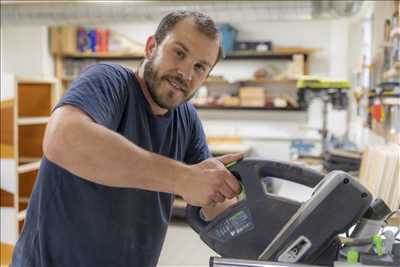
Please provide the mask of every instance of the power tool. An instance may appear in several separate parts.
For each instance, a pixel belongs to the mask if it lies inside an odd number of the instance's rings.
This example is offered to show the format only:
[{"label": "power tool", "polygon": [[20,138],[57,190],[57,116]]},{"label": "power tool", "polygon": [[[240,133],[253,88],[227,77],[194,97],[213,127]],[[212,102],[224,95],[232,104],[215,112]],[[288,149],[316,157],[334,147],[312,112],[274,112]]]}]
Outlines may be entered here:
[{"label": "power tool", "polygon": [[[233,164],[228,168],[243,186],[245,197],[221,213],[211,221],[203,220],[200,212],[201,208],[189,205],[186,209],[186,217],[189,224],[209,247],[223,257],[241,260],[254,260],[278,262],[310,264],[332,266],[333,262],[337,259],[341,243],[338,238],[338,234],[345,232],[359,220],[369,207],[372,200],[371,193],[347,173],[340,171],[334,171],[325,176],[310,168],[284,162],[252,158],[247,158]],[[286,197],[274,194],[268,190],[268,180],[273,178],[286,180],[313,188],[311,197],[303,203]]]}]

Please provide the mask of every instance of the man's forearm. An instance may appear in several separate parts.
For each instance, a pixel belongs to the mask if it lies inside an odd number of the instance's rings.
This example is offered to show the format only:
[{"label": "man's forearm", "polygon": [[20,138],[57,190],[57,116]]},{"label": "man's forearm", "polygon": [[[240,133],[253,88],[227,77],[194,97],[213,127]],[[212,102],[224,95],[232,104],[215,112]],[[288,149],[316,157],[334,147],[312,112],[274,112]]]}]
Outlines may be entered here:
[{"label": "man's forearm", "polygon": [[[64,110],[56,111],[49,123],[45,138],[44,147],[45,155],[52,161],[73,173],[85,179],[108,186],[119,187],[139,188],[149,190],[175,193],[175,188],[176,180],[186,175],[189,170],[188,166],[181,163],[142,149],[122,136],[102,126],[91,121],[88,117],[80,116],[79,111],[71,107],[68,107]],[[67,118],[63,113],[67,110],[71,118]],[[58,122],[52,123],[52,120],[57,120]],[[61,116],[63,121],[56,117]]]}]

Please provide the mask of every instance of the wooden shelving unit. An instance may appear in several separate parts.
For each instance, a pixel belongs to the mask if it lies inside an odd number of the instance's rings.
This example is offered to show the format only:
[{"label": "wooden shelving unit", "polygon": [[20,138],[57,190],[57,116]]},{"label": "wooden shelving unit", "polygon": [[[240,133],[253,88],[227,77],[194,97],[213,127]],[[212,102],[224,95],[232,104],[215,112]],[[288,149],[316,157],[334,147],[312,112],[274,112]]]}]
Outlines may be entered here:
[{"label": "wooden shelving unit", "polygon": [[[116,60],[125,62],[130,61],[136,62],[138,64],[144,57],[144,53],[120,52],[103,52],[99,53],[87,52],[67,52],[69,53],[56,54],[54,55],[55,63],[55,69],[56,77],[60,82],[62,88],[62,92],[64,92],[72,81],[76,78],[76,74],[66,74],[66,62],[73,60],[82,62],[89,61],[93,64],[98,62],[110,60]],[[304,74],[309,75],[309,59],[310,55],[319,50],[317,49],[298,47],[278,47],[271,51],[262,52],[252,51],[237,51],[225,54],[224,61],[241,60],[281,60],[292,61],[295,55],[304,55]],[[281,84],[293,82],[296,80],[248,80],[242,82],[262,83],[266,84],[268,83]],[[224,81],[214,80],[209,80],[205,82],[209,84],[213,83],[224,84],[228,82]]]},{"label": "wooden shelving unit", "polygon": [[50,117],[52,109],[60,96],[58,82],[56,79],[41,79],[17,78],[15,84],[15,131],[16,141],[15,152],[17,180],[16,183],[16,192],[14,198],[17,214],[18,232],[21,231],[33,186],[40,166],[40,160],[43,154],[42,145],[45,129]]}]

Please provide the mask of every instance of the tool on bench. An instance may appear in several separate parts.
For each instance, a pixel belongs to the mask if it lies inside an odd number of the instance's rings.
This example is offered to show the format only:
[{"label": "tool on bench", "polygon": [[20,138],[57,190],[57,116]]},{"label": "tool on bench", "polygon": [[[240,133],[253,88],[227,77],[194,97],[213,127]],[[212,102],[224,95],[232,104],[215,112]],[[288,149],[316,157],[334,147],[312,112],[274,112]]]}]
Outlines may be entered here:
[{"label": "tool on bench", "polygon": [[[200,213],[200,208],[188,205],[186,209],[186,215],[188,222],[206,244],[220,255],[227,258],[281,262],[323,265],[331,265],[337,258],[340,246],[340,242],[337,236],[347,230],[358,221],[368,208],[372,199],[371,194],[353,178],[345,172],[335,171],[325,176],[311,169],[287,163],[267,160],[246,158],[227,168],[243,183],[246,197],[230,207],[209,222],[202,220]],[[271,193],[265,185],[264,181],[270,178],[276,178],[286,180],[314,188],[312,195],[307,201],[303,203]],[[212,258],[209,266],[213,266]]]}]

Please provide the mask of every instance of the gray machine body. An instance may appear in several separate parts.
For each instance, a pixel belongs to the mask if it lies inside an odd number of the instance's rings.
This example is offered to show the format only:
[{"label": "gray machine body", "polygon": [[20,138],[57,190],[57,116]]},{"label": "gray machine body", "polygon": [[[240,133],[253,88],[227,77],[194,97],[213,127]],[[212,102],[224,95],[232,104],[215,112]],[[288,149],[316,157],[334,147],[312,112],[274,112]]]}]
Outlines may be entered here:
[{"label": "gray machine body", "polygon": [[[206,244],[223,257],[239,259],[293,262],[301,262],[310,264],[329,265],[336,259],[338,249],[337,234],[345,231],[356,223],[369,206],[372,197],[368,191],[350,176],[343,172],[333,172],[325,177],[321,174],[311,169],[283,162],[255,159],[244,159],[228,169],[244,184],[246,198],[240,201],[223,212],[210,222],[203,221],[200,215],[200,208],[188,205],[186,210],[186,214],[188,222]],[[314,188],[311,198],[304,203],[298,202],[284,197],[266,193],[261,182],[264,177],[277,178],[287,180]]]}]

